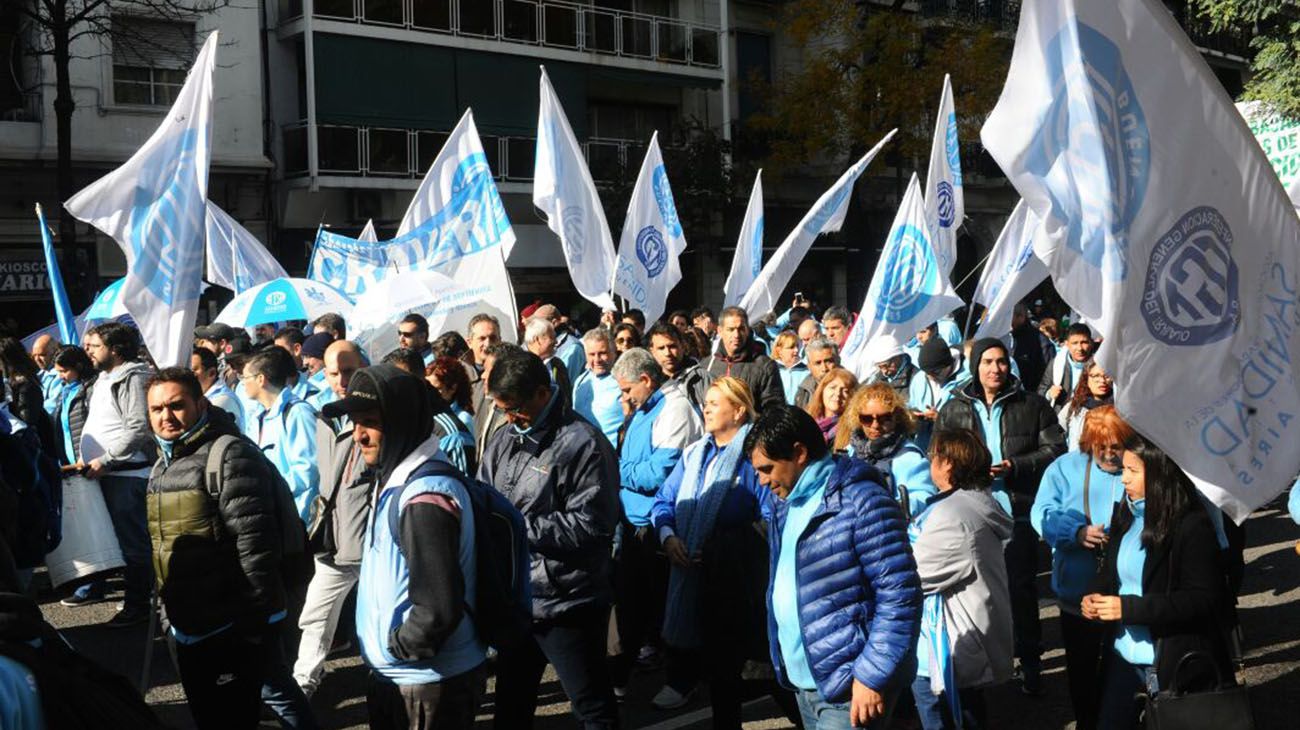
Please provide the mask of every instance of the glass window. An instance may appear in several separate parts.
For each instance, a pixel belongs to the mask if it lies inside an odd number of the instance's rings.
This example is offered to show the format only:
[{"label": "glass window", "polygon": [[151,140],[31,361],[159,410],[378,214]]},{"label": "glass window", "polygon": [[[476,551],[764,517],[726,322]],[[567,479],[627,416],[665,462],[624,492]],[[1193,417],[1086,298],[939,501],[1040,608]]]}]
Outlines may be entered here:
[{"label": "glass window", "polygon": [[188,69],[192,65],[195,55],[195,36],[193,23],[181,23],[115,14],[112,19],[111,39],[113,64],[113,98],[115,103],[152,106],[169,106],[174,102],[184,83]]}]

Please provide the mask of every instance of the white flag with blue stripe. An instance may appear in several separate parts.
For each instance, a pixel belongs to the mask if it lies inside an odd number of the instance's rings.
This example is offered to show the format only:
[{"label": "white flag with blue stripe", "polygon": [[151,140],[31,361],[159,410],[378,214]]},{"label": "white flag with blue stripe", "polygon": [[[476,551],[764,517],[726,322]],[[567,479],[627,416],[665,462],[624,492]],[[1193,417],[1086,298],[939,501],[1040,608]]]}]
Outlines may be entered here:
[{"label": "white flag with blue stripe", "polygon": [[779,298],[817,237],[823,233],[838,231],[843,224],[849,206],[853,185],[883,147],[897,133],[896,129],[891,131],[849,169],[827,190],[822,194],[791,233],[786,238],[763,267],[739,305],[745,309],[753,323],[758,321],[765,313],[774,309]]},{"label": "white flag with blue stripe", "polygon": [[1034,246],[1052,275],[1057,292],[1105,339],[1097,357],[1116,382],[1117,408],[1134,428],[1166,450],[1210,499],[1239,521],[1291,483],[1300,468],[1300,399],[1293,368],[1300,355],[1297,294],[1300,289],[1300,221],[1268,159],[1208,65],[1162,3],[1148,0],[1112,3],[1077,0],[1032,0],[1024,2],[1006,86],[982,131],[983,143],[1042,222]]},{"label": "white flag with blue stripe", "polygon": [[362,230],[358,235],[356,240],[371,243],[378,243],[378,238],[377,233],[372,219],[368,219]]},{"label": "white flag with blue stripe", "polygon": [[914,173],[903,197],[875,270],[858,319],[845,341],[841,354],[842,365],[862,378],[872,373],[877,360],[872,345],[883,341],[881,335],[890,335],[898,342],[906,342],[922,329],[962,305],[947,277],[943,273],[933,249],[920,184]]},{"label": "white flag with blue stripe", "polygon": [[985,305],[986,311],[973,338],[1001,337],[1010,332],[1014,306],[1049,276],[1046,266],[1033,252],[1033,239],[1039,228],[1039,221],[1025,201],[1021,200],[1013,210],[991,252],[971,301]]},{"label": "white flag with blue stripe", "polygon": [[737,305],[752,286],[761,271],[764,228],[763,199],[761,176],[761,168],[757,173],[740,231],[730,271],[724,287],[724,306]]},{"label": "white flag with blue stripe", "polygon": [[540,99],[532,203],[546,215],[548,227],[558,236],[574,286],[581,295],[601,308],[615,309],[610,290],[614,278],[616,258],[611,235],[602,205],[584,156],[543,67],[540,76]]},{"label": "white flag with blue stripe", "polygon": [[950,275],[957,258],[956,233],[964,219],[964,194],[957,123],[950,79],[945,74],[939,109],[935,126],[925,190],[925,204],[927,219],[934,237],[933,246],[945,278]]},{"label": "white flag with blue stripe", "polygon": [[630,307],[642,310],[648,323],[656,321],[664,311],[668,294],[681,278],[679,256],[686,247],[683,228],[677,211],[655,131],[648,146],[629,205],[620,240],[613,291],[626,299]]},{"label": "white flag with blue stripe", "polygon": [[288,275],[281,265],[251,233],[215,204],[207,201],[205,223],[207,243],[206,251],[208,278],[211,283],[228,288],[238,294],[256,285]]},{"label": "white flag with blue stripe", "polygon": [[125,164],[91,184],[65,203],[68,213],[110,235],[125,252],[129,268],[121,296],[155,362],[160,366],[188,365],[201,285],[204,258],[205,218],[211,139],[212,78],[218,35],[215,30],[208,36],[172,108],[150,138]]}]

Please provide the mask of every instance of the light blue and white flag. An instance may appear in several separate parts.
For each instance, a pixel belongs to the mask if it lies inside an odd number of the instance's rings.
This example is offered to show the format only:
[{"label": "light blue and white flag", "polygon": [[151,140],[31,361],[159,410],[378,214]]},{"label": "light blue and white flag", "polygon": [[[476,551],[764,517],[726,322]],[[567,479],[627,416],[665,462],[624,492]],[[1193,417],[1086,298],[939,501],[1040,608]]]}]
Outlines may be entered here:
[{"label": "light blue and white flag", "polygon": [[80,343],[75,318],[69,301],[48,225],[44,215],[42,206],[38,203],[35,208],[42,241],[49,282],[55,310],[60,343],[67,345],[76,345]]},{"label": "light blue and white flag", "polygon": [[357,239],[359,241],[371,243],[377,243],[379,239],[372,219],[368,219],[361,232],[358,234]]},{"label": "light blue and white flag", "polygon": [[950,275],[957,259],[956,234],[964,219],[964,196],[957,123],[950,79],[946,73],[935,127],[925,189],[925,204],[927,219],[934,236],[933,246],[945,278]]},{"label": "light blue and white flag", "polygon": [[437,271],[468,287],[463,310],[448,316],[444,327],[463,327],[478,310],[493,315],[502,323],[502,336],[513,340],[517,315],[513,290],[505,262],[505,248],[516,240],[476,131],[471,112],[467,111],[433,162],[394,239],[382,242],[365,242],[320,229],[309,269],[309,277],[327,283],[355,300],[372,287],[403,271]]},{"label": "light blue and white flag", "polygon": [[839,230],[846,216],[854,184],[881,149],[898,131],[892,130],[850,168],[826,191],[819,198],[777,249],[742,298],[739,306],[745,309],[752,323],[762,318],[765,313],[774,309],[779,298],[818,235]]},{"label": "light blue and white flag", "polygon": [[227,288],[238,294],[256,285],[289,275],[257,238],[213,202],[208,201],[206,208],[206,228],[207,246],[206,250],[208,278],[211,283]]},{"label": "light blue and white flag", "polygon": [[1048,276],[1048,269],[1034,253],[1033,238],[1041,225],[1025,201],[1021,200],[1013,210],[991,252],[971,301],[985,305],[986,311],[974,336],[975,340],[990,337],[1000,338],[1010,332],[1014,307]]},{"label": "light blue and white flag", "polygon": [[1151,0],[1105,3],[1076,0],[1032,0],[1023,4],[1007,85],[981,133],[985,145],[1042,222],[1033,248],[1049,269],[1058,292],[1105,338],[1097,357],[1116,382],[1118,410],[1135,428],[1169,453],[1208,498],[1239,522],[1290,484],[1300,469],[1300,451],[1292,447],[1300,436],[1300,399],[1293,366],[1300,354],[1297,295],[1300,290],[1300,224],[1277,174],[1210,68],[1162,3]]},{"label": "light blue and white flag", "polygon": [[655,131],[648,146],[629,205],[619,246],[613,292],[625,298],[630,306],[642,310],[648,323],[657,321],[664,311],[668,294],[681,278],[679,256],[686,247],[683,229],[677,211]]},{"label": "light blue and white flag", "polygon": [[187,365],[201,289],[211,132],[212,75],[219,33],[209,34],[172,108],[154,133],[127,162],[70,198],[64,205],[69,214],[109,234],[124,251],[129,265],[121,299],[137,324],[154,361],[161,367]]},{"label": "light blue and white flag", "polygon": [[602,309],[615,309],[610,290],[614,277],[616,257],[607,220],[584,156],[543,67],[540,76],[540,97],[533,194],[533,204],[547,216],[547,225],[560,239],[567,266],[576,290],[584,297]]},{"label": "light blue and white flag", "polygon": [[947,277],[943,273],[932,247],[920,184],[914,173],[903,197],[874,273],[859,316],[844,343],[841,354],[842,365],[862,379],[870,375],[880,359],[874,347],[886,341],[906,342],[922,329],[962,305]]},{"label": "light blue and white flag", "polygon": [[757,173],[738,238],[737,244],[728,278],[724,286],[724,307],[737,305],[753,285],[761,272],[764,228],[763,198],[760,168]]}]

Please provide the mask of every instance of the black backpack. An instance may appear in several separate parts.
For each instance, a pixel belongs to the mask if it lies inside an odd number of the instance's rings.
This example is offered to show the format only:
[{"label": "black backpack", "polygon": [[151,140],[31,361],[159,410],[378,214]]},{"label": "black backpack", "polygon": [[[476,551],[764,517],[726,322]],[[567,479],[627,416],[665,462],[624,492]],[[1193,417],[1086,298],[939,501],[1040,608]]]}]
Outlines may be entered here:
[{"label": "black backpack", "polygon": [[16,565],[20,568],[30,568],[41,564],[47,554],[57,548],[62,538],[62,476],[57,462],[43,451],[38,434],[31,427],[12,432],[0,434],[0,488],[8,488],[16,505],[15,519],[17,530],[12,550]]},{"label": "black backpack", "polygon": [[[274,482],[271,490],[274,497],[277,521],[279,525],[282,543],[282,559],[286,565],[293,565],[308,557],[306,530],[300,517],[289,486],[277,469],[268,462],[267,466]],[[211,446],[205,466],[205,483],[209,494],[214,500],[220,498],[220,468],[227,449],[244,437],[227,434],[218,437]]]},{"label": "black backpack", "polygon": [[476,579],[475,608],[470,613],[480,638],[486,643],[499,649],[516,645],[531,635],[532,613],[530,568],[531,561],[525,521],[520,511],[492,486],[464,475],[447,462],[430,458],[417,468],[389,500],[387,519],[390,530],[399,549],[399,507],[402,494],[410,483],[420,478],[434,476],[456,479],[465,489],[470,498],[475,530]]}]

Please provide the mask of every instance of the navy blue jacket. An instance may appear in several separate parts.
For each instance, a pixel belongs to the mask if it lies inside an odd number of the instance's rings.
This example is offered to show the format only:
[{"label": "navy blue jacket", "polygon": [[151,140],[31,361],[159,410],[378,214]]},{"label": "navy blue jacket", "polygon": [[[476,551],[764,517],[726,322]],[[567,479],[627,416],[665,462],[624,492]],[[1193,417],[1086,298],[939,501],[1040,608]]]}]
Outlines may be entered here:
[{"label": "navy blue jacket", "polygon": [[[876,469],[855,458],[837,458],[820,506],[799,540],[796,552],[799,614],[808,662],[822,698],[833,703],[849,700],[853,678],[878,691],[913,678],[897,675],[916,649],[922,606],[920,583],[899,505],[881,484],[882,478]],[[774,579],[789,504],[776,498],[770,528],[770,582]],[[789,686],[781,655],[769,586],[768,597],[768,633],[772,660],[780,683]]]}]

